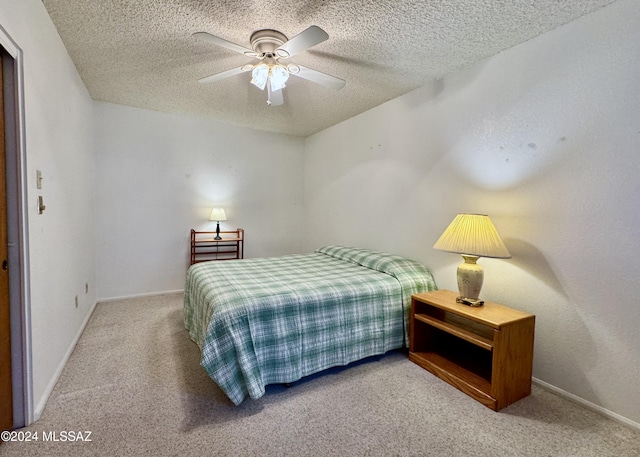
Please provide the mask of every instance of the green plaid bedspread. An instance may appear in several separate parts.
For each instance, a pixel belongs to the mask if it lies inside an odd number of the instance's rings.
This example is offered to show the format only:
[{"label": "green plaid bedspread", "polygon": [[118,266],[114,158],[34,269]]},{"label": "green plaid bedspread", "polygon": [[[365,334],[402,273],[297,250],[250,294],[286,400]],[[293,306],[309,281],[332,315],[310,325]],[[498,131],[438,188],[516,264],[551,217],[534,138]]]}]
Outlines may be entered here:
[{"label": "green plaid bedspread", "polygon": [[255,400],[265,394],[265,385],[275,383],[288,383],[331,367],[346,365],[354,361],[402,347],[408,339],[408,322],[411,294],[436,289],[432,275],[426,268],[414,261],[376,251],[327,245],[313,253],[275,257],[200,263],[191,266],[187,272],[184,301],[184,323],[191,337],[201,349],[201,364],[236,406],[249,396]]}]

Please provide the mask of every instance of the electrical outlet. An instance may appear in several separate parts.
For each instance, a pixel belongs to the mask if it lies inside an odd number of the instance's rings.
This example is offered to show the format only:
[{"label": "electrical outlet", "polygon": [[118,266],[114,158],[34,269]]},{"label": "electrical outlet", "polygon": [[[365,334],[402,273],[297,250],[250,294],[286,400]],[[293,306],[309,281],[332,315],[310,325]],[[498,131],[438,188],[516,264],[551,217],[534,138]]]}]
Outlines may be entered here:
[{"label": "electrical outlet", "polygon": [[76,295],[75,298],[75,308],[78,308],[78,295]]}]

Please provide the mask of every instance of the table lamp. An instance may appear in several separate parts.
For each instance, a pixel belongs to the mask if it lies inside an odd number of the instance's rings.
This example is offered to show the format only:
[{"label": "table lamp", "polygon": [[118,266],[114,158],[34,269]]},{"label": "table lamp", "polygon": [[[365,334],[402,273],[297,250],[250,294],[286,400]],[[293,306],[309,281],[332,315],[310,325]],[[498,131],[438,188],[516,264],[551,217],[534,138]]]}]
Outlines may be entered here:
[{"label": "table lamp", "polygon": [[215,240],[221,240],[220,233],[220,229],[219,222],[221,221],[225,221],[227,220],[225,212],[223,208],[213,208],[210,216],[210,220],[213,221],[217,221],[216,231],[216,235]]},{"label": "table lamp", "polygon": [[495,227],[487,215],[475,214],[458,214],[436,242],[433,247],[439,250],[461,254],[465,261],[457,267],[457,280],[459,291],[457,302],[466,304],[470,306],[480,306],[485,303],[478,298],[483,282],[484,273],[481,266],[476,263],[479,257],[502,258],[510,258],[511,255],[501,239]]}]

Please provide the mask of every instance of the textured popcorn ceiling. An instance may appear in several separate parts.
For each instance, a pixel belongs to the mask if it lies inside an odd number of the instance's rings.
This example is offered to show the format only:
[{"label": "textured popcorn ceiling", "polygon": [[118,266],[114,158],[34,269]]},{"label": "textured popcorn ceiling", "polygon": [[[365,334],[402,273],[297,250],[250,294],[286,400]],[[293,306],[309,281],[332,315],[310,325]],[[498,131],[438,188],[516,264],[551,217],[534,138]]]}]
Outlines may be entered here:
[{"label": "textured popcorn ceiling", "polygon": [[[170,113],[207,117],[238,125],[299,136],[307,136],[444,76],[449,73],[541,34],[608,4],[614,0],[326,0],[225,0],[42,0],[93,99]],[[347,80],[341,91],[334,91],[297,77],[290,78],[284,91],[285,105],[271,108],[266,105],[266,93],[249,84],[250,74],[245,73],[211,84],[198,84],[200,78],[256,61],[240,54],[190,37],[193,32],[204,31],[249,48],[249,37],[254,30],[273,27],[290,38],[312,25],[318,25],[330,35],[328,40],[288,60]]]}]

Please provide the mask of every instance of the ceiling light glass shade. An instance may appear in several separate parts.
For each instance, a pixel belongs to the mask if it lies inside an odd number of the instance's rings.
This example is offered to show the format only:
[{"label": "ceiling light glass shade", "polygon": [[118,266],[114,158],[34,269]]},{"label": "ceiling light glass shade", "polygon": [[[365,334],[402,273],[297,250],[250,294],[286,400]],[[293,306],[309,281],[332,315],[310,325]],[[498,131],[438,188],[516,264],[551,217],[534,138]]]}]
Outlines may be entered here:
[{"label": "ceiling light glass shade", "polygon": [[225,212],[223,208],[213,208],[213,209],[210,216],[210,220],[213,221],[225,221],[227,220]]},{"label": "ceiling light glass shade", "polygon": [[254,67],[252,74],[252,78],[251,83],[263,91],[269,81],[271,90],[275,91],[283,89],[289,76],[289,73],[285,67],[281,65],[268,65],[263,63]]},{"label": "ceiling light glass shade", "polygon": [[499,235],[495,227],[487,215],[471,214],[458,214],[436,242],[433,247],[439,250],[482,257],[499,258],[510,258],[511,255]]},{"label": "ceiling light glass shade", "polygon": [[252,72],[252,76],[251,83],[260,89],[263,90],[266,86],[269,75],[269,67],[265,64],[261,64],[256,66],[255,66]]},{"label": "ceiling light glass shade", "polygon": [[275,91],[283,89],[287,80],[289,76],[288,71],[282,66],[278,65],[271,68],[270,73],[271,90]]}]

